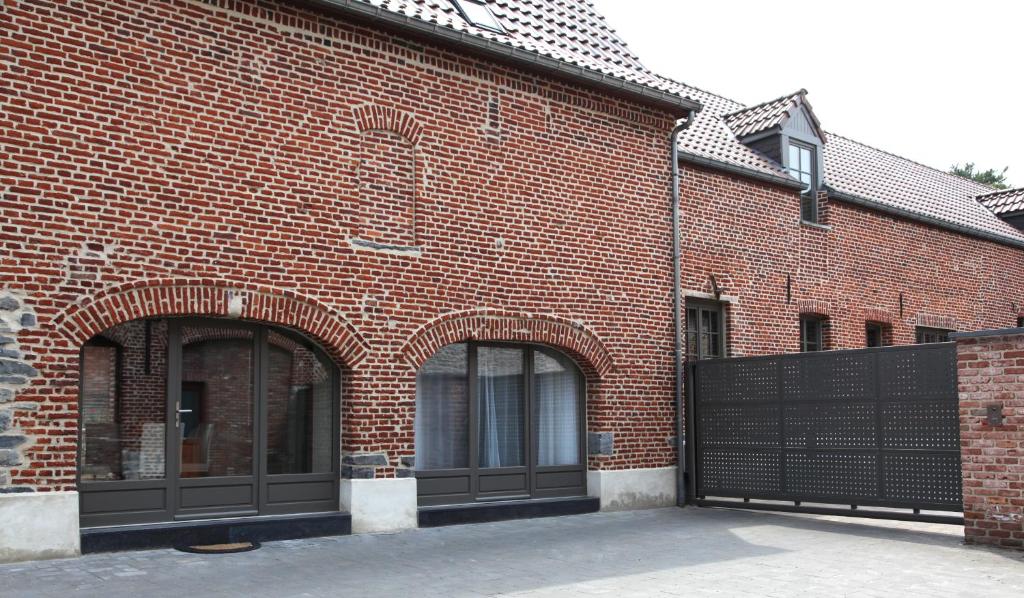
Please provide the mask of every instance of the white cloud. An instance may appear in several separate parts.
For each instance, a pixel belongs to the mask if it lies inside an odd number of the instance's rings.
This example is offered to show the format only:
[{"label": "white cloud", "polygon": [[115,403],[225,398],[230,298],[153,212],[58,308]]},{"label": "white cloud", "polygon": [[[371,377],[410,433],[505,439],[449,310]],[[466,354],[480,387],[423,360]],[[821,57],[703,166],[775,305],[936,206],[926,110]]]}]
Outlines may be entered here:
[{"label": "white cloud", "polygon": [[828,130],[944,170],[955,162],[973,161],[984,168],[1009,166],[1009,181],[1024,187],[1024,51],[1019,25],[1024,22],[1024,3],[981,0],[969,3],[940,0],[927,3],[871,0],[849,3],[797,0],[782,3],[748,0],[697,2],[674,0],[592,0],[601,13],[649,67],[665,75],[751,105],[803,88],[823,125]]}]

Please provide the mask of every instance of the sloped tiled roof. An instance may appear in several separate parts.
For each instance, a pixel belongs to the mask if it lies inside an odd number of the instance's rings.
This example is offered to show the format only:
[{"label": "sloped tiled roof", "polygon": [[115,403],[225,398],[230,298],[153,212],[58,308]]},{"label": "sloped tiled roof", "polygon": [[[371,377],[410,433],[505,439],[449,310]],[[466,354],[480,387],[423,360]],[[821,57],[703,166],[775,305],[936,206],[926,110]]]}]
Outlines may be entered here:
[{"label": "sloped tiled roof", "polygon": [[696,115],[693,123],[680,137],[680,150],[685,156],[722,164],[782,182],[794,182],[787,172],[777,163],[740,142],[723,117],[746,108],[743,104],[706,91],[679,83],[680,92],[700,102],[704,107],[702,111]]},{"label": "sloped tiled roof", "polygon": [[1018,188],[986,193],[977,197],[978,201],[996,215],[1003,215],[1014,214],[1020,212],[1024,212],[1024,188]]},{"label": "sloped tiled roof", "polygon": [[[806,102],[803,91],[752,107],[658,75],[648,70],[587,0],[488,0],[487,5],[506,30],[504,35],[467,23],[448,0],[332,0],[340,5],[353,3],[450,30],[531,54],[649,89],[698,102],[704,106],[679,140],[682,158],[721,167],[789,185],[795,182],[779,164],[740,142],[738,138],[779,125],[794,101]],[[1020,244],[1024,237],[976,201],[976,197],[993,191],[989,188],[837,135],[825,133],[825,182],[838,196],[959,230]]]},{"label": "sloped tiled roof", "polygon": [[[990,187],[929,167],[841,136],[826,132],[824,151],[824,177],[826,186],[840,195],[845,195],[889,211],[895,210],[940,225],[945,225],[967,233],[973,231],[985,237],[996,237],[1017,244],[1024,242],[1024,236],[978,203],[976,196],[993,192]],[[742,143],[727,123],[730,115],[743,114],[747,109],[743,104],[693,87],[683,86],[688,96],[702,103],[705,107],[696,117],[692,126],[681,136],[680,149],[685,155],[743,170],[756,176],[792,180],[780,165]],[[782,103],[792,95],[776,101],[765,104]],[[765,110],[777,116],[778,111]]]},{"label": "sloped tiled roof", "polygon": [[518,49],[556,60],[663,92],[678,94],[678,87],[647,69],[608,25],[589,0],[490,0],[485,3],[507,32],[500,33],[476,26],[464,19],[449,0],[357,0],[364,4]]},{"label": "sloped tiled roof", "polygon": [[991,188],[971,180],[944,172],[834,134],[830,134],[824,152],[826,183],[831,189],[936,220],[1000,236],[1024,240],[1017,230],[996,217],[974,199],[979,195],[992,192]]},{"label": "sloped tiled roof", "polygon": [[792,110],[802,105],[806,105],[808,115],[823,141],[825,136],[820,130],[820,125],[809,104],[806,100],[807,91],[802,89],[794,93],[722,116],[726,123],[740,139],[783,126],[791,118]]}]

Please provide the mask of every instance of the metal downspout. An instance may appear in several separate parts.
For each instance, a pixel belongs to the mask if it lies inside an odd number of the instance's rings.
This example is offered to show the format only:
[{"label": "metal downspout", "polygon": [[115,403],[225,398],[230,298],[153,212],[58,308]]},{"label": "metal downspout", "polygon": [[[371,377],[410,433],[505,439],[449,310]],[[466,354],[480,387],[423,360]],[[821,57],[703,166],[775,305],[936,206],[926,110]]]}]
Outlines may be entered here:
[{"label": "metal downspout", "polygon": [[691,110],[686,119],[677,123],[670,134],[672,170],[672,223],[674,342],[674,369],[675,381],[674,385],[676,421],[677,495],[676,506],[685,506],[686,496],[684,428],[684,401],[683,396],[684,380],[682,346],[682,301],[681,292],[680,181],[679,154],[678,142],[680,134],[693,123],[695,112]]}]

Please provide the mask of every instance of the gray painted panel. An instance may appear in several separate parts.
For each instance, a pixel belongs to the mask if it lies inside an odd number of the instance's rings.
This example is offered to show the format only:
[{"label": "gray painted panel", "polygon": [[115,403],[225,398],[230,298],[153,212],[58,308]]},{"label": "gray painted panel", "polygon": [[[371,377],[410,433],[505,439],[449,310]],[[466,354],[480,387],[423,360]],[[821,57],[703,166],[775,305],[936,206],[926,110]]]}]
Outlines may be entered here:
[{"label": "gray painted panel", "polygon": [[231,506],[248,506],[254,504],[253,484],[232,485],[205,487],[185,487],[180,489],[178,505],[182,508],[197,508]]},{"label": "gray painted panel", "polygon": [[84,492],[80,494],[80,506],[81,514],[86,515],[103,513],[166,510],[167,491],[163,487],[133,490],[117,489],[109,491],[100,491]]},{"label": "gray painted panel", "polygon": [[272,483],[268,484],[267,499],[268,503],[320,501],[330,500],[333,496],[337,481],[311,481],[298,483]]},{"label": "gray painted panel", "polygon": [[571,488],[583,488],[585,481],[584,473],[580,471],[572,472],[552,472],[548,473],[538,472],[536,485],[538,489]]},{"label": "gray painted panel", "polygon": [[470,492],[470,477],[468,473],[467,474],[453,477],[435,478],[423,478],[417,479],[418,493],[421,496],[443,495],[456,494],[465,494]]},{"label": "gray painted panel", "polygon": [[807,116],[804,109],[801,108],[793,113],[790,119],[783,128],[786,133],[792,137],[802,140],[811,141],[821,141],[818,138],[813,126]]},{"label": "gray painted panel", "polygon": [[500,492],[523,491],[527,490],[527,476],[524,472],[514,474],[481,475],[479,481],[479,488],[481,493]]}]

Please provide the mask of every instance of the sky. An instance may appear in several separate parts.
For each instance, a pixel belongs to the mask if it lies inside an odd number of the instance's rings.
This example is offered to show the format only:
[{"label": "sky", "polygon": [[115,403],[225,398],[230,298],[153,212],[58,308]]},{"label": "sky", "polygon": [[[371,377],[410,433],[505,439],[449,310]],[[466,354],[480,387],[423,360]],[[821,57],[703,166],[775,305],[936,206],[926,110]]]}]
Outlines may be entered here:
[{"label": "sky", "polygon": [[749,0],[592,0],[610,24],[649,68],[661,74],[749,105],[769,100],[803,88],[824,129],[946,171],[954,163],[974,162],[983,169],[1008,167],[1008,182],[1024,187],[1024,2],[983,0],[921,2],[904,0],[841,2],[823,0],[776,2]]}]

